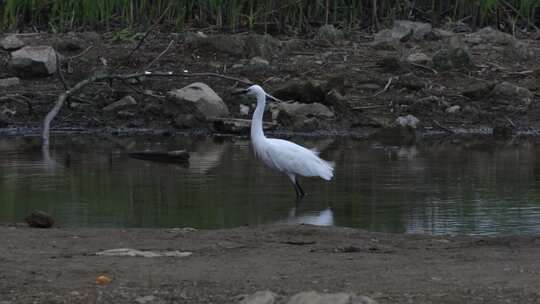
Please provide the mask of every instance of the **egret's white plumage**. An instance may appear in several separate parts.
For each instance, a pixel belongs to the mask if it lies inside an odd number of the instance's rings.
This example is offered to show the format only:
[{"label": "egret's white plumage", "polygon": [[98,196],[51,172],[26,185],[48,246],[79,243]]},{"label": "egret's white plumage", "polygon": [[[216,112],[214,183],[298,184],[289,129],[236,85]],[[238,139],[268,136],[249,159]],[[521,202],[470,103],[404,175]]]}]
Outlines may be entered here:
[{"label": "egret's white plumage", "polygon": [[262,126],[263,120],[263,116],[266,103],[266,97],[269,96],[259,85],[254,85],[245,90],[245,94],[257,96],[257,106],[252,118],[251,129],[251,138],[254,151],[256,156],[268,166],[285,173],[291,180],[295,188],[298,197],[303,197],[304,193],[299,183],[297,176],[316,177],[320,177],[328,181],[332,179],[334,169],[332,164],[318,157],[316,152],[305,148],[292,142],[280,139],[274,139],[265,137]]}]

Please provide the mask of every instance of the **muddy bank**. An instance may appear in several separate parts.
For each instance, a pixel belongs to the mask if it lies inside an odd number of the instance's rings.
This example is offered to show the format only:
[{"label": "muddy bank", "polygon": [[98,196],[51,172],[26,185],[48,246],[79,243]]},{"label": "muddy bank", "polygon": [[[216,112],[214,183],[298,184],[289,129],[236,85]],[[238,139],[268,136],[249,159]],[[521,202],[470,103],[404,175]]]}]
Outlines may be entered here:
[{"label": "muddy bank", "polygon": [[[280,296],[278,303],[283,303],[287,297],[302,291],[345,292],[368,296],[380,303],[538,303],[540,287],[538,277],[540,270],[537,260],[540,240],[536,237],[501,237],[493,238],[447,237],[374,233],[344,228],[324,228],[304,225],[296,226],[267,225],[226,230],[196,231],[189,229],[150,230],[134,229],[34,229],[20,226],[0,226],[3,245],[0,249],[0,294],[4,303],[109,303],[133,303],[137,299],[150,296],[149,303],[238,303],[244,295],[261,290],[271,290]],[[130,248],[146,251],[169,251],[192,252],[188,257],[125,257],[97,256],[96,252],[116,248]],[[104,274],[112,280],[109,284],[98,285],[95,278]]]},{"label": "muddy bank", "polygon": [[[111,33],[25,34],[17,35],[23,44],[31,47],[40,45],[53,46],[59,55],[58,64],[67,85],[71,86],[95,73],[131,73],[147,70],[158,72],[191,73],[211,72],[261,84],[270,92],[288,102],[284,104],[270,104],[265,115],[267,129],[282,132],[342,134],[369,134],[401,125],[424,132],[459,133],[493,132],[504,137],[513,134],[535,134],[540,125],[540,113],[537,108],[540,68],[540,41],[533,35],[516,37],[487,28],[473,33],[456,33],[439,29],[417,29],[415,25],[412,37],[400,27],[374,33],[352,32],[325,39],[318,38],[272,37],[255,34],[215,35],[196,33],[151,33],[131,57],[127,55],[137,47],[138,41]],[[214,77],[169,77],[141,77],[123,81],[95,82],[70,98],[53,124],[53,130],[164,129],[182,132],[202,132],[228,134],[246,134],[249,127],[249,118],[254,109],[252,100],[230,96],[232,90],[245,84]],[[55,73],[45,77],[29,76],[14,68],[13,51],[0,51],[0,79],[5,80],[0,90],[3,95],[0,116],[0,127],[21,133],[39,129],[41,121],[65,87]],[[204,101],[186,102],[193,91],[202,92]],[[203,82],[209,89],[197,86],[188,93],[193,82]],[[390,134],[402,134],[391,129]]]}]

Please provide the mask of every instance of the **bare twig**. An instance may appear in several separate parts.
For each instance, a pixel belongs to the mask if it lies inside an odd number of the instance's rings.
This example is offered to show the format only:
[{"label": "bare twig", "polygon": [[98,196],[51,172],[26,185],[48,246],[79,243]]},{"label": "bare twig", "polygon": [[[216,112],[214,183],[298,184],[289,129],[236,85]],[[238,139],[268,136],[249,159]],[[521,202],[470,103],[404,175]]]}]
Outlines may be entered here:
[{"label": "bare twig", "polygon": [[171,5],[169,5],[164,11],[160,17],[156,20],[152,26],[150,26],[143,36],[139,41],[139,42],[135,48],[131,50],[131,51],[126,57],[124,62],[128,62],[132,55],[141,47],[145,40],[154,28],[158,26],[161,22],[171,7]]},{"label": "bare twig", "polygon": [[174,40],[171,40],[167,47],[155,58],[148,64],[144,67],[144,70],[146,70],[150,69],[152,65],[160,59],[174,44]]},{"label": "bare twig", "polygon": [[85,49],[85,50],[78,54],[67,58],[67,60],[73,60],[77,58],[81,57],[93,48],[95,46],[90,46]]},{"label": "bare twig", "polygon": [[449,128],[444,126],[437,121],[438,120],[433,119],[432,121],[434,122],[436,126],[437,126],[441,129],[449,133],[453,134],[457,133],[455,131]]},{"label": "bare twig", "polygon": [[424,65],[412,62],[410,62],[411,65],[427,70],[431,72],[436,75],[438,75],[438,72],[436,70]]},{"label": "bare twig", "polygon": [[376,97],[386,92],[390,87],[394,78],[395,77],[390,77],[388,80],[388,81],[384,88],[380,91],[370,96],[358,97],[362,99],[367,99]]},{"label": "bare twig", "polygon": [[66,81],[63,74],[61,69],[61,65],[59,57],[57,52],[55,52],[56,59],[57,75],[63,86],[65,90],[69,90],[69,86]]}]

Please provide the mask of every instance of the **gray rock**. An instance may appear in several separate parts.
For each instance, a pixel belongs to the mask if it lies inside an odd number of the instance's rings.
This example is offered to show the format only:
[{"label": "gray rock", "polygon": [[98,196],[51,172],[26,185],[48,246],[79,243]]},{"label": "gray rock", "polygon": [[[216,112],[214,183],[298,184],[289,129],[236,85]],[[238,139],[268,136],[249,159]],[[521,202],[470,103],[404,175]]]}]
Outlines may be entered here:
[{"label": "gray rock", "polygon": [[511,49],[511,54],[518,58],[517,59],[525,61],[532,60],[539,57],[540,55],[540,50],[529,43],[528,42],[520,41],[517,40],[512,44]]},{"label": "gray rock", "polygon": [[420,120],[414,116],[410,114],[409,115],[398,117],[395,121],[395,125],[401,127],[410,127],[408,128],[416,129],[418,126],[420,122]]},{"label": "gray rock", "polygon": [[495,86],[495,83],[489,82],[480,82],[472,84],[464,89],[461,93],[461,94],[474,100],[480,100],[485,98],[489,96]]},{"label": "gray rock", "polygon": [[316,103],[314,102],[322,103],[324,102],[326,94],[325,84],[326,83],[312,80],[306,80],[294,79],[287,82],[272,92],[272,95],[283,100],[291,100],[298,101],[304,103]]},{"label": "gray rock", "polygon": [[517,86],[508,82],[501,82],[494,87],[491,95],[496,102],[508,103],[520,106],[529,106],[534,99],[534,94],[529,90],[525,88]]},{"label": "gray rock", "polygon": [[465,36],[465,42],[473,44],[485,43],[503,45],[512,45],[516,39],[512,35],[499,31],[490,27],[485,27],[474,33],[469,34]]},{"label": "gray rock", "polygon": [[131,106],[136,105],[137,105],[137,102],[132,96],[128,95],[119,100],[108,105],[102,109],[102,110],[106,112],[110,112]]},{"label": "gray rock", "polygon": [[133,301],[139,304],[145,304],[150,303],[156,300],[157,299],[156,297],[152,295],[147,295],[149,296],[144,296],[138,297]]},{"label": "gray rock", "polygon": [[454,114],[460,111],[461,109],[462,108],[458,105],[453,105],[455,106],[448,107],[445,111],[445,112],[450,114]]},{"label": "gray rock", "polygon": [[18,75],[22,77],[34,77],[47,76],[55,73],[57,69],[57,59],[55,50],[49,46],[28,46],[11,53],[11,59],[9,63],[10,68]]},{"label": "gray rock", "polygon": [[404,33],[408,33],[412,31],[412,37],[416,40],[422,40],[426,38],[432,31],[432,25],[429,23],[416,22],[405,20],[395,20],[394,23],[393,29],[398,32]]},{"label": "gray rock", "polygon": [[0,79],[0,87],[7,87],[17,85],[21,84],[20,83],[20,79],[16,77],[9,77],[11,78],[6,78]]},{"label": "gray rock", "polygon": [[261,57],[257,56],[254,57],[250,59],[250,65],[263,66],[269,66],[269,61]]},{"label": "gray rock", "polygon": [[194,114],[207,119],[213,117],[221,117],[229,115],[229,110],[227,106],[223,101],[208,85],[199,82],[191,84],[181,89],[170,91],[168,93],[171,98],[173,98],[176,104],[184,107],[184,113]]},{"label": "gray rock", "polygon": [[427,23],[416,22],[405,20],[395,20],[392,29],[388,29],[380,31],[375,35],[374,40],[374,44],[377,45],[388,43],[404,42],[412,38],[416,40],[423,40],[432,32],[432,28],[431,24]]},{"label": "gray rock", "polygon": [[26,217],[26,221],[29,225],[30,227],[39,228],[49,228],[53,226],[55,221],[54,220],[51,215],[43,211],[39,210],[34,210],[30,215]]},{"label": "gray rock", "polygon": [[15,35],[9,35],[0,41],[0,47],[5,50],[10,51],[18,50],[19,49],[25,46],[25,43],[21,40]]},{"label": "gray rock", "polygon": [[442,71],[456,69],[467,69],[473,66],[472,56],[466,47],[457,39],[451,39],[450,42],[449,48],[439,50],[434,54],[432,59],[434,67],[438,70]]},{"label": "gray rock", "polygon": [[277,296],[278,295],[270,291],[257,291],[257,292],[253,294],[248,296],[238,303],[241,304],[272,304],[276,303]]},{"label": "gray rock", "polygon": [[430,58],[425,54],[421,52],[416,52],[418,53],[413,53],[408,56],[407,55],[406,61],[412,63],[423,64],[431,62],[431,58]]},{"label": "gray rock", "polygon": [[334,27],[334,25],[324,25],[318,29],[315,39],[319,41],[327,41],[331,43],[335,43],[340,40],[342,40],[344,36],[342,31]]}]

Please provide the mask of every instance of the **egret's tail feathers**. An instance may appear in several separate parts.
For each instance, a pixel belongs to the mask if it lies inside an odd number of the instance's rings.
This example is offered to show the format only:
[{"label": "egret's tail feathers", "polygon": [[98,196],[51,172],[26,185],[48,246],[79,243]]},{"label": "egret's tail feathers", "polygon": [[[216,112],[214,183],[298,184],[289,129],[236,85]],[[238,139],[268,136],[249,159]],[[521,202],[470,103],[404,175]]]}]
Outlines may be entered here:
[{"label": "egret's tail feathers", "polygon": [[325,180],[329,181],[333,178],[334,172],[334,166],[335,166],[334,162],[332,162],[326,161],[321,159],[323,165],[321,169],[320,176],[322,178]]}]

